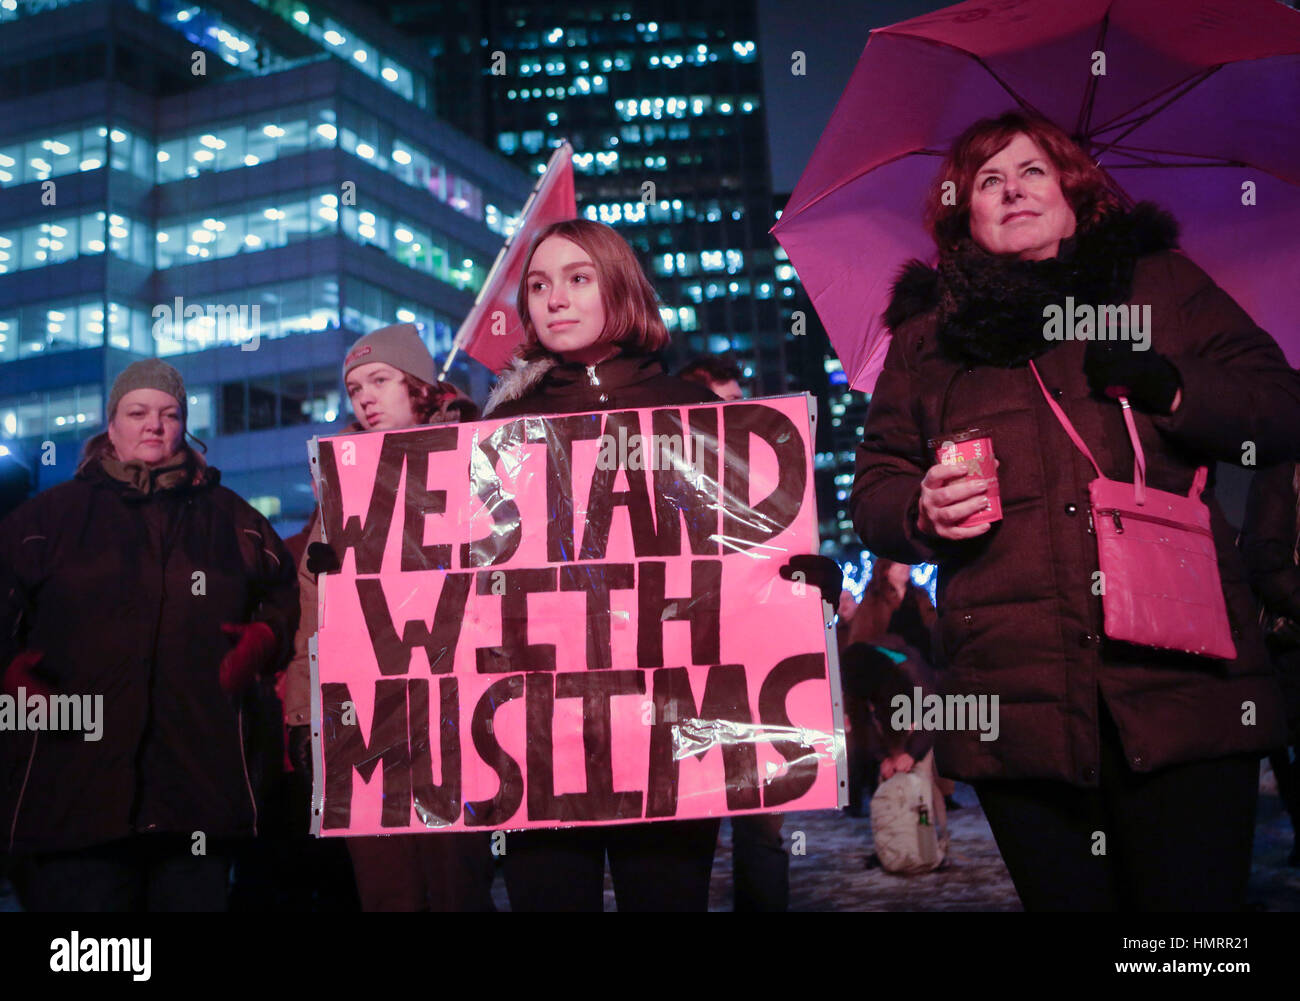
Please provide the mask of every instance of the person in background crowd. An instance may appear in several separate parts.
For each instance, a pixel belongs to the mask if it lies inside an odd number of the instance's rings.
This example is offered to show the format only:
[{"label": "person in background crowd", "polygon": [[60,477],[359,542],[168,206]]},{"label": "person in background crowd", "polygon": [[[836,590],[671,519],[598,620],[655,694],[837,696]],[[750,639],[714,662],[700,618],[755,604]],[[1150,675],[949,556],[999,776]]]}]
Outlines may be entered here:
[{"label": "person in background crowd", "polygon": [[[1300,379],[1274,341],[1194,263],[1175,251],[1176,224],[1151,204],[1124,211],[1092,157],[1048,120],[1016,112],[975,123],[958,138],[939,170],[928,203],[928,221],[940,255],[937,270],[915,261],[903,270],[885,318],[893,337],[870,405],[850,500],[855,525],[867,548],[902,562],[939,564],[938,662],[945,694],[999,697],[1000,737],[986,742],[975,729],[938,733],[937,758],[943,773],[973,784],[1026,910],[1229,910],[1242,907],[1249,875],[1261,755],[1285,740],[1284,704],[1259,631],[1233,533],[1209,488],[1205,492],[1237,658],[1226,662],[1106,640],[1096,580],[1097,545],[1088,523],[1088,484],[1097,474],[1063,430],[1027,363],[1034,359],[1044,383],[1088,444],[1106,478],[1132,480],[1133,452],[1117,396],[1127,396],[1144,446],[1148,486],[1187,495],[1198,466],[1240,460],[1242,441],[1253,440],[1261,463],[1289,458],[1300,419]],[[1151,331],[1144,351],[1117,340],[1054,340],[1045,336],[1044,311],[1067,300],[1150,309]],[[987,482],[936,462],[927,441],[968,428],[987,430],[997,456],[1002,518],[997,523],[961,524],[968,516],[990,507]],[[1106,833],[1106,854],[1095,852],[1097,830]],[[1256,707],[1252,725],[1242,723],[1245,702]]]},{"label": "person in background crowd", "polygon": [[[670,339],[659,314],[655,293],[627,243],[610,227],[581,218],[550,225],[538,235],[529,251],[516,303],[527,339],[491,394],[485,415],[498,418],[718,402],[705,387],[666,375],[656,355]],[[603,881],[607,853],[619,911],[706,911],[710,877],[719,824],[716,818],[510,832],[505,853],[505,876],[513,911],[602,911]]]},{"label": "person in background crowd", "polygon": [[[911,566],[880,557],[875,560],[870,577],[849,628],[846,645],[883,645],[899,649],[906,643],[912,670],[924,672],[930,670],[931,629],[937,617],[926,591],[910,582]],[[849,659],[841,662],[846,711],[852,734],[848,742],[850,816],[864,815],[864,786],[867,800],[874,792],[880,771],[888,759],[896,757],[900,753],[887,738],[889,734],[878,727],[880,707],[872,705],[869,695],[864,694],[869,687],[862,678],[854,677]],[[920,760],[932,745],[926,744],[920,755],[913,755],[913,760]],[[951,784],[944,788],[944,799],[951,796]]]},{"label": "person in background crowd", "polygon": [[[788,910],[790,857],[784,849],[781,831],[785,815],[777,813],[736,816],[730,818],[733,838],[734,886],[734,910],[739,911],[778,912]],[[678,378],[702,384],[720,399],[728,402],[743,399],[745,394],[740,385],[741,367],[728,355],[718,356],[700,355],[692,358],[678,371]]]},{"label": "person in background crowd", "polygon": [[32,488],[32,476],[24,463],[20,460],[15,448],[0,443],[0,520],[29,498]]},{"label": "person in background crowd", "polygon": [[700,355],[692,358],[677,373],[678,378],[704,385],[720,399],[724,401],[733,401],[743,399],[745,394],[740,384],[742,373],[740,366],[729,355],[717,356]]},{"label": "person in background crowd", "polygon": [[1265,641],[1279,677],[1285,701],[1287,725],[1286,743],[1270,752],[1270,763],[1276,778],[1279,793],[1292,824],[1293,844],[1287,864],[1300,867],[1300,463],[1288,461],[1258,470],[1251,481],[1239,543],[1250,575],[1251,586],[1261,603],[1261,622],[1265,628]]},{"label": "person in background crowd", "polygon": [[[928,695],[936,689],[933,672],[918,650],[893,632],[865,640],[851,642],[846,650],[841,668],[846,703],[852,703],[856,708],[854,730],[871,749],[871,766],[878,770],[871,785],[886,781],[898,772],[914,772],[930,782],[932,813],[937,828],[946,829],[946,800],[933,765],[934,733],[926,730],[900,730],[892,724],[899,705],[894,701],[901,696],[911,705],[917,689]],[[867,860],[871,868],[873,857]]]},{"label": "person in background crowd", "polygon": [[[486,831],[353,837],[347,839],[362,907],[366,911],[494,911],[491,895],[495,865]],[[345,357],[341,373],[356,419],[347,432],[397,430],[422,425],[475,420],[479,409],[453,385],[437,380],[435,363],[414,324],[404,323],[380,328],[356,341]],[[310,520],[307,553],[297,570],[301,599],[301,621],[285,681],[285,721],[288,726],[290,757],[302,784],[310,791],[312,771],[309,641],[317,630],[317,573],[337,569],[337,558],[323,545],[319,506]],[[323,553],[321,563],[313,562],[313,553]]]},{"label": "person in background crowd", "polygon": [[107,402],[107,429],[88,440],[74,479],[38,494],[0,524],[0,652],[5,693],[48,700],[68,695],[92,706],[96,732],[25,731],[1,734],[3,821],[21,903],[34,911],[225,910],[233,844],[257,832],[257,809],[245,760],[245,719],[240,697],[261,673],[273,669],[291,645],[299,610],[292,561],[266,519],[219,482],[219,473],[185,442],[187,397],[180,373],[159,359],[132,363],[114,382]]}]

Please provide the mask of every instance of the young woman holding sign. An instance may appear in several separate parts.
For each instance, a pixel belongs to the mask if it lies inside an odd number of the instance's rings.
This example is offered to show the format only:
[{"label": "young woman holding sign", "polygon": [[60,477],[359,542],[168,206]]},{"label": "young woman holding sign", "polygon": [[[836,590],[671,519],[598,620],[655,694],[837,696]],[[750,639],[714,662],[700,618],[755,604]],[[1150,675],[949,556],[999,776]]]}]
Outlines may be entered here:
[{"label": "young woman holding sign", "polygon": [[[363,911],[480,911],[493,910],[490,889],[495,869],[486,833],[443,833],[347,838]],[[397,430],[421,425],[471,421],[478,417],[478,407],[454,386],[437,379],[435,363],[414,324],[406,323],[379,328],[357,341],[345,357],[342,378],[356,418],[346,432]],[[322,541],[319,507],[309,523],[308,547],[298,571],[302,610],[293,658],[286,673],[284,703],[291,763],[310,794],[312,767],[309,640],[317,631],[317,574],[332,568],[311,563],[313,552]]]},{"label": "young woman holding sign", "polygon": [[[495,418],[718,402],[717,397],[700,385],[667,375],[655,355],[670,339],[659,314],[655,293],[627,243],[610,227],[577,218],[552,225],[540,233],[530,250],[516,304],[527,336],[512,367],[506,371],[489,399],[486,416]],[[512,909],[520,911],[602,911],[605,858],[608,853],[619,911],[705,911],[719,820],[705,819],[509,833],[505,858],[505,873]]]}]

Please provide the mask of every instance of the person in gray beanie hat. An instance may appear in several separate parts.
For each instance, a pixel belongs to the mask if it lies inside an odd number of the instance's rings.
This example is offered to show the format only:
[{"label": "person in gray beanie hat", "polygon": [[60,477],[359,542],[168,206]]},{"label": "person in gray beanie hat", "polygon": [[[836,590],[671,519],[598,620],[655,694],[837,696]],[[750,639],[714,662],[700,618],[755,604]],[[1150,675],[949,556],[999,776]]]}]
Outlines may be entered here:
[{"label": "person in gray beanie hat", "polygon": [[379,328],[357,341],[348,352],[343,363],[343,374],[346,391],[362,430],[392,430],[419,425],[476,419],[478,411],[472,402],[452,384],[438,381],[435,362],[425,345],[415,324],[403,323]]},{"label": "person in gray beanie hat", "polygon": [[[474,831],[433,835],[413,834],[346,838],[360,903],[364,911],[491,911],[495,862],[488,832]],[[395,431],[417,426],[477,420],[479,408],[453,384],[438,380],[435,363],[414,324],[404,323],[382,327],[359,339],[348,352],[343,363],[344,383],[357,420],[347,431]],[[305,552],[299,565],[300,623],[284,685],[284,717],[288,730],[288,755],[300,786],[300,801],[310,803],[312,776],[310,643],[318,628],[318,574],[338,570],[338,557],[323,540],[318,506],[308,525]]]},{"label": "person in gray beanie hat", "polygon": [[369,364],[384,363],[428,384],[437,382],[435,362],[420,336],[417,326],[413,323],[399,323],[380,328],[364,336],[354,344],[345,357],[343,368],[344,380],[353,369]]},{"label": "person in gray beanie hat", "polygon": [[178,402],[182,426],[187,422],[187,396],[182,376],[175,368],[159,359],[152,358],[135,362],[127,367],[114,382],[110,392],[106,413],[107,421],[112,423],[119,403],[126,394],[139,389],[154,389],[170,395]]}]

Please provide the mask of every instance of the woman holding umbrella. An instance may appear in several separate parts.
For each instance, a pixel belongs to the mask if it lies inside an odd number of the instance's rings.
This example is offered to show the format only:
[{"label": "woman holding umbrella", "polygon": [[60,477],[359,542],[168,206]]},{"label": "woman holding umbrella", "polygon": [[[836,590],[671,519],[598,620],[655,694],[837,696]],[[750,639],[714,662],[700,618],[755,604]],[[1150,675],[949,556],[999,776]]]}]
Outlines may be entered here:
[{"label": "woman holding umbrella", "polygon": [[[1283,704],[1258,631],[1233,531],[1207,489],[1220,575],[1237,657],[1221,660],[1115,643],[1104,637],[1087,485],[1095,474],[1059,425],[1027,363],[1033,360],[1046,388],[1092,449],[1105,477],[1131,480],[1133,455],[1117,395],[1131,401],[1151,487],[1186,494],[1198,466],[1240,460],[1248,444],[1261,464],[1288,457],[1300,412],[1300,381],[1273,340],[1195,264],[1177,252],[1174,220],[1148,204],[1123,211],[1097,166],[1054,123],[1013,112],[971,125],[948,152],[929,199],[927,224],[940,253],[936,269],[912,261],[901,275],[885,318],[894,336],[870,406],[851,499],[855,525],[868,548],[892,559],[941,565],[936,656],[945,693],[999,699],[999,738],[985,742],[975,730],[940,732],[936,752],[942,774],[973,783],[1026,909],[1204,910],[1241,908],[1249,875],[1260,755],[1283,740]],[[1145,342],[1051,339],[1044,317],[1075,304],[1150,307]],[[926,443],[978,425],[992,438],[1003,517],[993,523],[963,524],[990,506],[989,484],[939,463]]]}]

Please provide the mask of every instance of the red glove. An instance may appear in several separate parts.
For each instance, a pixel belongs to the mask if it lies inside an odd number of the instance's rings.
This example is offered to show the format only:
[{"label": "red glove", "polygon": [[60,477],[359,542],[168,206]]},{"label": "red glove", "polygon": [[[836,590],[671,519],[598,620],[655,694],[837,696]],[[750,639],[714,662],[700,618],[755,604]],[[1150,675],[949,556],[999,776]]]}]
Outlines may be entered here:
[{"label": "red glove", "polygon": [[5,692],[17,698],[19,687],[25,688],[27,694],[37,694],[47,699],[53,694],[51,688],[32,672],[33,667],[42,660],[44,655],[43,651],[25,650],[16,655],[4,671],[2,685]]},{"label": "red glove", "polygon": [[219,682],[224,692],[229,695],[237,695],[250,685],[258,675],[271,665],[277,649],[277,644],[272,630],[266,623],[261,621],[250,623],[223,623],[221,630],[236,639],[235,646],[224,656],[219,669]]}]

